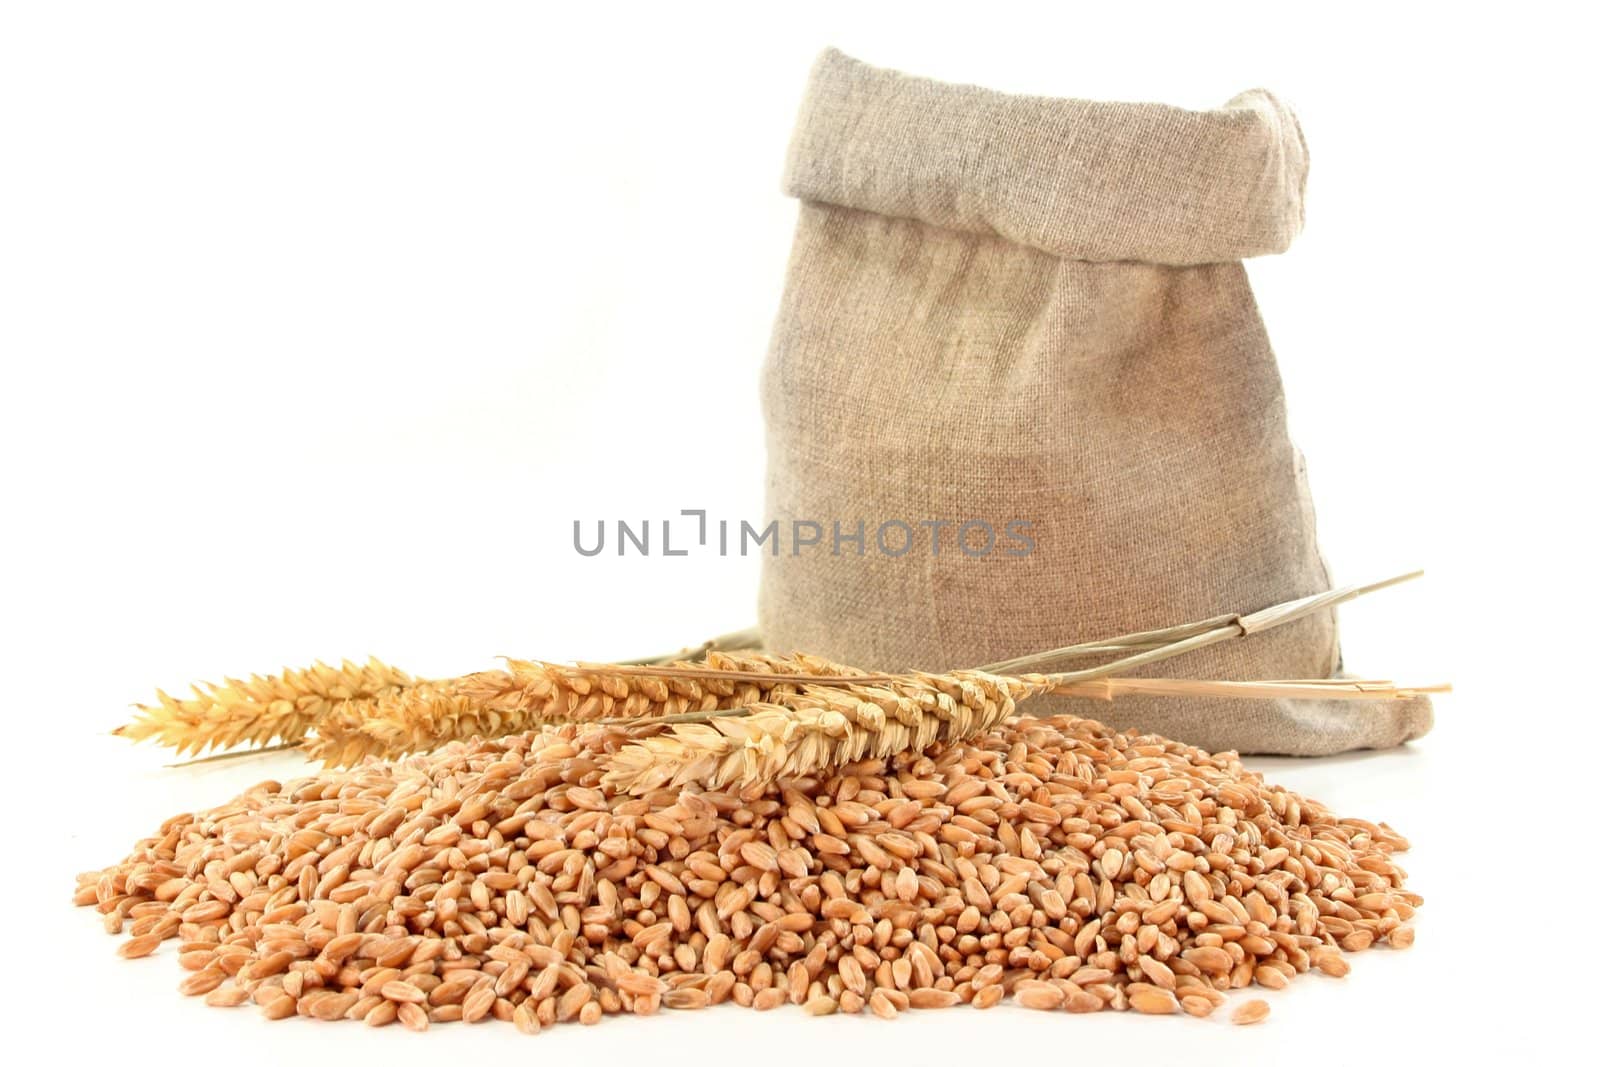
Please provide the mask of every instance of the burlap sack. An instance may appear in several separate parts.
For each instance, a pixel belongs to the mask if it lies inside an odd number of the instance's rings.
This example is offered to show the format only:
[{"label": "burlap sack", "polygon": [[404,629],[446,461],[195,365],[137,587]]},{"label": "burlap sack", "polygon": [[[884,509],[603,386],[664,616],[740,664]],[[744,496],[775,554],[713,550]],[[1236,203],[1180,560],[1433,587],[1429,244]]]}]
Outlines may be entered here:
[{"label": "burlap sack", "polygon": [[[1300,228],[1307,153],[1294,115],[1266,91],[1245,92],[1217,111],[1014,96],[879,70],[829,50],[816,65],[787,160],[786,191],[802,201],[789,272],[761,389],[768,430],[768,514],[785,533],[797,522],[806,530],[765,558],[759,619],[769,649],[810,651],[873,669],[967,667],[1082,641],[1265,606],[1327,589],[1302,462],[1287,436],[1281,382],[1240,258],[1284,251]],[[1131,699],[1104,704],[1054,698],[1029,705],[1038,714],[1068,710],[1218,749],[1310,755],[1395,744],[1426,732],[1432,715],[1426,698],[1406,703]],[[1341,667],[1332,613],[1160,663],[1143,674],[1238,679],[1332,677]],[[983,556],[956,549],[951,538],[971,519],[997,530],[997,546]],[[1028,522],[1033,551],[1003,533],[1009,520]],[[942,552],[931,552],[932,522],[944,520]],[[969,528],[970,547],[983,547],[982,527]]]}]

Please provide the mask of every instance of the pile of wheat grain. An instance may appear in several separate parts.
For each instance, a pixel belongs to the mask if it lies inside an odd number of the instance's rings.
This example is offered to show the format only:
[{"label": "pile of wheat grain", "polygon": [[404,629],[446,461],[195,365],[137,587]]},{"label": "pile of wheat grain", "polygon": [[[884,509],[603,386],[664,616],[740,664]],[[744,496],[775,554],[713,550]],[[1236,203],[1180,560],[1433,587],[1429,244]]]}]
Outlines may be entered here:
[{"label": "pile of wheat grain", "polygon": [[[1416,905],[1391,857],[1407,844],[1384,825],[1338,818],[1319,804],[1264,783],[1230,755],[1217,756],[1155,736],[1118,735],[1091,720],[1013,718],[972,738],[737,790],[671,788],[631,795],[616,791],[615,757],[639,738],[612,725],[577,725],[451,746],[433,755],[256,787],[222,808],[173,818],[117,866],[81,877],[76,903],[97,906],[131,958],[174,940],[185,992],[226,1007],[252,1001],[270,1018],[360,1019],[372,1025],[501,1019],[531,1033],[558,1022],[731,1002],[764,1010],[793,1002],[812,1014],[994,1005],[1008,995],[1036,1010],[1211,1014],[1229,988],[1280,987],[1307,970],[1343,976],[1346,950],[1409,945]],[[1267,1006],[1252,1000],[1235,1012],[1235,1022],[1258,1022]]]}]

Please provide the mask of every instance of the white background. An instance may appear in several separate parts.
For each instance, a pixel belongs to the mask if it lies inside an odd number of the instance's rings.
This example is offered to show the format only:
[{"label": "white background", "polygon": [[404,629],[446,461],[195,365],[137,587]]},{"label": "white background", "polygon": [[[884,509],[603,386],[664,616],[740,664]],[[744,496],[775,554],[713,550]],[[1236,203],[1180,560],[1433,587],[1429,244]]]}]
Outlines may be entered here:
[{"label": "white background", "polygon": [[1593,801],[1575,790],[1593,765],[1582,640],[1592,617],[1594,318],[1591,34],[1557,14],[1521,4],[1491,21],[1464,10],[1342,4],[1314,19],[1289,6],[753,4],[723,7],[354,4],[53,3],[5,5],[0,21],[0,400],[8,767],[6,996],[11,1040],[38,1039],[76,1060],[167,1064],[182,1049],[263,1064],[337,1053],[402,1063],[520,1053],[511,1027],[439,1028],[425,1037],[222,1013],[179,998],[170,959],[122,962],[92,914],[67,907],[75,870],[107,864],[173,811],[219,804],[249,782],[301,770],[288,756],[187,773],[105,734],[157,686],[373,652],[424,675],[479,669],[500,653],[597,659],[662,651],[753,621],[756,560],[578,558],[569,546],[573,518],[657,518],[688,506],[752,520],[761,512],[762,436],[755,389],[796,210],[776,189],[785,144],[811,58],[828,43],[876,64],[1014,91],[1211,106],[1259,84],[1296,104],[1313,149],[1308,231],[1289,254],[1249,265],[1287,384],[1292,430],[1309,458],[1325,550],[1340,581],[1372,578],[1423,564],[1430,578],[1345,611],[1347,661],[1367,675],[1456,683],[1430,736],[1400,752],[1255,765],[1346,813],[1388,820],[1413,838],[1412,882],[1427,898],[1413,952],[1361,954],[1345,982],[1311,978],[1275,995],[1268,1025],[965,1011],[920,1014],[893,1024],[728,1011],[561,1029],[538,1039],[538,1054],[704,1064],[708,1055],[798,1064],[825,1055],[949,1062],[1002,1055],[1105,1062],[1135,1049],[1296,1062],[1526,1051],[1581,1019],[1562,1000],[1588,988]]}]

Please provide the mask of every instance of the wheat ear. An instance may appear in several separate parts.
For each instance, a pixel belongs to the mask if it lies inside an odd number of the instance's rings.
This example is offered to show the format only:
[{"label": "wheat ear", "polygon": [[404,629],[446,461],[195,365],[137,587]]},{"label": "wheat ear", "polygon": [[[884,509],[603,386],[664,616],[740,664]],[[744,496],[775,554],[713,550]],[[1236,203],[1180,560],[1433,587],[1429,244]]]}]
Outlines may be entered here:
[{"label": "wheat ear", "polygon": [[539,661],[507,659],[507,668],[417,685],[395,691],[375,701],[351,702],[335,709],[316,723],[317,736],[306,741],[307,755],[331,765],[348,765],[368,756],[393,757],[436,749],[451,741],[502,736],[549,725],[614,720],[639,721],[749,706],[799,688],[789,677],[843,677],[862,672],[812,656],[773,657],[754,653],[735,654],[711,651],[703,664],[665,664],[661,674],[630,675],[620,665],[598,664],[561,665]]},{"label": "wheat ear", "polygon": [[761,785],[779,778],[810,775],[859,760],[924,749],[935,743],[986,733],[1014,712],[1017,700],[1039,688],[1036,682],[958,670],[945,675],[913,674],[879,685],[821,686],[775,696],[774,700],[739,709],[737,714],[701,716],[702,721],[666,724],[662,733],[642,738],[615,753],[604,780],[619,790],[635,793],[692,783],[712,787]]},{"label": "wheat ear", "polygon": [[319,662],[309,668],[267,676],[254,675],[245,680],[225,679],[222,684],[202,683],[194,687],[192,698],[176,698],[158,690],[156,704],[137,706],[137,718],[112,732],[135,741],[153,739],[182,753],[229,747],[241,744],[266,745],[276,741],[296,743],[337,707],[371,703],[413,684],[411,676],[374,658],[362,665],[344,661],[338,668]]}]

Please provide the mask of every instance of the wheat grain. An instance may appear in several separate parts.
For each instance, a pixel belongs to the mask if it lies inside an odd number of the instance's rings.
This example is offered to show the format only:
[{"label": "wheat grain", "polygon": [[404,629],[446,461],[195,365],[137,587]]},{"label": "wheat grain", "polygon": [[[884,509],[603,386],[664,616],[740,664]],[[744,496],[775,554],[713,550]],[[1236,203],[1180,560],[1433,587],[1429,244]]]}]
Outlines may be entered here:
[{"label": "wheat grain", "polygon": [[1236,1025],[1250,1025],[1258,1023],[1266,1019],[1270,1012],[1270,1007],[1266,1001],[1258,999],[1252,999],[1245,1002],[1233,1011],[1229,1021]]},{"label": "wheat grain", "polygon": [[[559,1022],[735,1003],[764,1010],[792,1001],[813,1012],[895,1014],[964,1003],[987,1007],[1009,994],[1037,1010],[1209,1013],[1232,988],[1339,967],[1342,943],[1404,941],[1418,903],[1391,858],[1406,842],[1383,825],[1336,817],[1320,804],[1266,784],[1231,755],[1214,755],[1157,737],[1115,733],[1086,719],[1008,719],[963,739],[740,787],[620,792],[609,773],[634,736],[618,724],[575,724],[449,746],[431,755],[259,786],[218,809],[172,818],[115,866],[80,877],[74,901],[128,919],[135,955],[173,937],[192,972],[183,989],[221,1005],[251,998],[268,1018],[361,1019],[373,1025],[504,1020],[531,1034]],[[957,711],[925,709],[929,689],[976,716],[988,691],[958,695],[923,677],[915,694],[871,685],[884,725],[911,711],[954,723]]]},{"label": "wheat grain", "polygon": [[1018,984],[1013,993],[1014,998],[1019,1006],[1035,1010],[1053,1011],[1062,1007],[1066,998],[1066,991],[1059,986],[1048,982],[1031,981]]},{"label": "wheat grain", "polygon": [[1171,1014],[1180,1010],[1179,1002],[1172,993],[1162,989],[1144,988],[1127,995],[1128,1004],[1136,1011],[1145,1014]]},{"label": "wheat grain", "polygon": [[139,958],[150,955],[158,948],[163,938],[154,934],[146,934],[134,937],[123,943],[119,950],[119,954],[126,958]]}]

